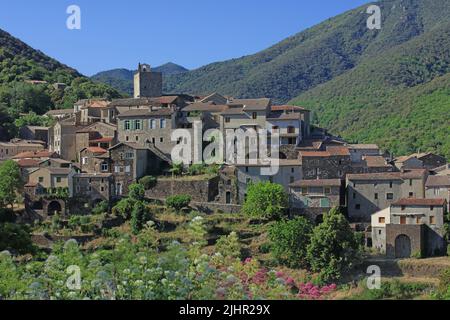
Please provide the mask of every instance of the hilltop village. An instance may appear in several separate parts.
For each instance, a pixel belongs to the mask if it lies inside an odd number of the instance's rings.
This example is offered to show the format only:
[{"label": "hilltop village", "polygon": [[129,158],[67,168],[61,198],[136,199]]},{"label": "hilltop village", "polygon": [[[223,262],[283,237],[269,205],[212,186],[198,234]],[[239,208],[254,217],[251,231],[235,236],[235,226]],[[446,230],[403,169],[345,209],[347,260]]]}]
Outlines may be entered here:
[{"label": "hilltop village", "polygon": [[[56,214],[67,217],[72,214],[89,213],[97,204],[106,201],[111,205],[128,194],[129,185],[151,176],[154,182],[146,191],[146,199],[159,201],[174,195],[189,195],[192,200],[190,206],[205,213],[217,211],[239,214],[249,184],[264,181],[281,185],[289,195],[289,212],[291,216],[302,215],[319,224],[330,209],[341,206],[354,229],[365,233],[366,244],[391,258],[406,258],[418,253],[422,256],[444,255],[446,250],[444,219],[449,209],[450,193],[450,166],[444,157],[430,153],[419,153],[401,157],[394,157],[374,144],[352,144],[311,123],[311,111],[299,106],[274,105],[270,98],[240,99],[213,93],[207,96],[179,95],[164,95],[162,91],[162,74],[151,70],[150,65],[140,64],[134,80],[134,98],[109,101],[97,99],[80,100],[70,109],[48,111],[46,115],[56,120],[52,127],[26,126],[20,129],[20,138],[0,145],[0,161],[11,159],[17,162],[25,179],[24,198],[26,214],[29,220],[47,220]],[[257,130],[263,128],[279,135],[279,170],[273,175],[262,175],[261,170],[268,165],[262,162],[226,163],[219,165],[216,173],[174,177],[171,151],[181,142],[172,140],[173,131],[181,128],[193,132],[193,124],[201,121],[203,133],[214,128],[223,133],[228,130]],[[192,144],[192,150],[202,151],[205,147],[204,143]]]}]

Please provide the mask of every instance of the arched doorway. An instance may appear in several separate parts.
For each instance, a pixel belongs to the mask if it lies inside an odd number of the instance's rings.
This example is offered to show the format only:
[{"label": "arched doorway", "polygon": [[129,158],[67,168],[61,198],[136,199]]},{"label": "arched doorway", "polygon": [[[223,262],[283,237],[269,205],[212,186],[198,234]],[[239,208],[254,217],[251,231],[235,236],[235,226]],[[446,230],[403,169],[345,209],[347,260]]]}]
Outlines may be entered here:
[{"label": "arched doorway", "polygon": [[49,203],[47,208],[47,212],[49,216],[52,216],[56,214],[61,214],[62,210],[61,204],[57,201],[53,201]]},{"label": "arched doorway", "polygon": [[409,237],[405,235],[400,235],[396,238],[395,243],[395,254],[396,258],[402,259],[405,258],[410,258],[411,256],[411,241]]}]

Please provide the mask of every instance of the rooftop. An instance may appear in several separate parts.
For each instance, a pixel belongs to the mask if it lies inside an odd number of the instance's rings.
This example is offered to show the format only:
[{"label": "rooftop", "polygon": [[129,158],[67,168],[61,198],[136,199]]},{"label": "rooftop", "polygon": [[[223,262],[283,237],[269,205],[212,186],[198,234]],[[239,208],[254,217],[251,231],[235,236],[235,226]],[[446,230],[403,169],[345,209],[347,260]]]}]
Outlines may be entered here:
[{"label": "rooftop", "polygon": [[419,199],[409,198],[407,199],[402,199],[392,204],[394,206],[442,206],[446,204],[446,200],[444,199]]},{"label": "rooftop", "polygon": [[426,183],[426,187],[449,187],[450,189],[450,177],[448,176],[429,176]]},{"label": "rooftop", "polygon": [[334,186],[339,187],[342,185],[342,181],[338,179],[320,179],[318,180],[300,180],[293,183],[288,186],[293,187],[311,187]]},{"label": "rooftop", "polygon": [[357,150],[362,149],[360,150],[369,149],[379,149],[378,145],[374,144],[350,144],[349,147],[351,149],[355,149]]},{"label": "rooftop", "polygon": [[389,172],[379,173],[357,174],[351,174],[347,175],[347,179],[351,181],[377,180],[392,180],[413,179],[417,179],[425,177],[427,171],[424,169],[412,169],[402,172]]}]

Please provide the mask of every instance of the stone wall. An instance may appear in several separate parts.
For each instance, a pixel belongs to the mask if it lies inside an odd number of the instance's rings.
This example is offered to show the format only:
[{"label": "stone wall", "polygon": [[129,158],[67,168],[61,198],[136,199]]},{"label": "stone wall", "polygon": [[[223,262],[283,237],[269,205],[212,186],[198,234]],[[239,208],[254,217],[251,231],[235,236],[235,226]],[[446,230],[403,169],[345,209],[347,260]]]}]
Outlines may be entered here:
[{"label": "stone wall", "polygon": [[158,179],[156,185],[151,189],[146,191],[146,197],[150,199],[165,199],[170,196],[177,195],[189,195],[192,197],[192,201],[197,202],[213,202],[218,194],[219,177],[215,177],[210,179],[197,180],[193,179],[181,179],[177,178],[173,179],[169,178],[164,178]]},{"label": "stone wall", "polygon": [[392,258],[399,258],[396,254],[396,240],[398,237],[403,235],[408,237],[410,242],[411,251],[411,255],[420,253],[422,255],[426,252],[424,251],[425,239],[425,225],[406,225],[388,224],[386,227],[386,253],[387,257]]}]

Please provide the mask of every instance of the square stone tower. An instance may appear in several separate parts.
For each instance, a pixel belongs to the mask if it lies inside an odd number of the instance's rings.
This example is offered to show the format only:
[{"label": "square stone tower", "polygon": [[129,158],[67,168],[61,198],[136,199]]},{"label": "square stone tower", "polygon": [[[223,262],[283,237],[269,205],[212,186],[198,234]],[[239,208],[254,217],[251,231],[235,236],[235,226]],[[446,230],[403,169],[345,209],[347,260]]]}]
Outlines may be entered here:
[{"label": "square stone tower", "polygon": [[162,96],[162,73],[158,72],[152,72],[150,65],[146,64],[141,64],[139,63],[137,71],[134,76],[134,98],[145,98],[158,97]]}]

